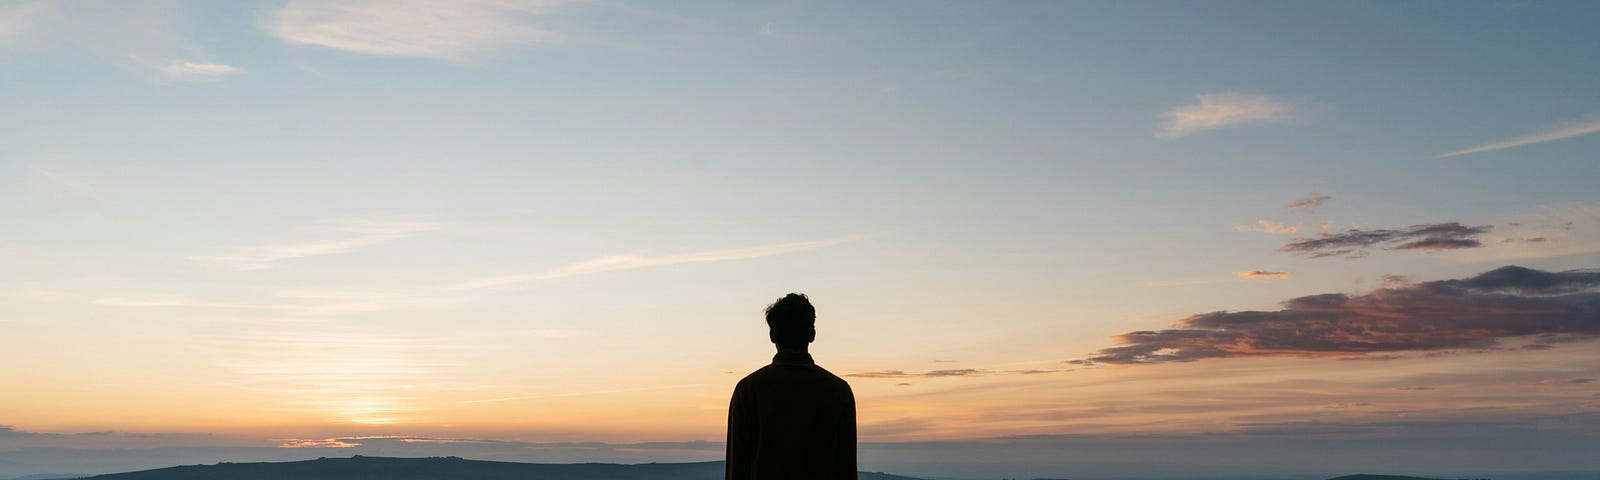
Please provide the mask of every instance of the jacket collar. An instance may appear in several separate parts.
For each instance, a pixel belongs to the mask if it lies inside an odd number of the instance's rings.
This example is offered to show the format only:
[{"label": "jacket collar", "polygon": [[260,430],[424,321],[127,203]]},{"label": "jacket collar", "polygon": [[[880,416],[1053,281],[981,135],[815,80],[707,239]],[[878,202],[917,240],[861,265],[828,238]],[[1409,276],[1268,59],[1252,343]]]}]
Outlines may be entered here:
[{"label": "jacket collar", "polygon": [[773,357],[773,365],[815,365],[814,361],[809,353],[801,352],[780,352]]}]

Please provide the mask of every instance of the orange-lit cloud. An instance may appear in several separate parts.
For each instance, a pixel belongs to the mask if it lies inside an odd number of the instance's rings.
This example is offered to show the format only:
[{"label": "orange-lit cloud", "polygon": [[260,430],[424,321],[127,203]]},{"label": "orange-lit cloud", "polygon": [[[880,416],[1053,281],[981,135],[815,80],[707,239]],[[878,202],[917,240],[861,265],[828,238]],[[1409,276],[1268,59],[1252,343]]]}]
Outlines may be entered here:
[{"label": "orange-lit cloud", "polygon": [[1548,345],[1576,339],[1600,338],[1600,324],[1593,321],[1600,312],[1600,270],[1542,271],[1509,265],[1471,278],[1417,283],[1379,289],[1363,295],[1327,294],[1298,297],[1284,302],[1284,309],[1275,311],[1223,311],[1193,315],[1177,322],[1176,328],[1158,331],[1136,331],[1117,336],[1122,345],[1102,349],[1088,360],[1102,363],[1152,363],[1241,356],[1334,355],[1357,353],[1493,348],[1502,339],[1544,335],[1529,345]]},{"label": "orange-lit cloud", "polygon": [[279,448],[352,448],[362,446],[358,443],[345,441],[344,439],[282,439]]},{"label": "orange-lit cloud", "polygon": [[442,444],[487,444],[504,443],[500,441],[468,438],[441,438],[395,435],[374,435],[316,439],[279,439],[278,448],[356,448],[372,441],[393,441],[403,443]]},{"label": "orange-lit cloud", "polygon": [[975,369],[947,369],[943,370],[935,370],[919,373],[912,373],[896,370],[888,370],[847,374],[844,376],[860,378],[928,378],[984,376],[994,374],[992,371]]},{"label": "orange-lit cloud", "polygon": [[1299,228],[1296,226],[1277,223],[1266,220],[1259,220],[1256,225],[1240,225],[1233,228],[1239,231],[1247,231],[1278,234],[1289,234],[1298,232]]},{"label": "orange-lit cloud", "polygon": [[979,369],[946,369],[921,372],[908,372],[897,370],[886,370],[846,374],[845,377],[880,379],[940,378],[967,377],[983,377],[1001,375],[1034,375],[1059,372],[1062,370],[1044,370],[1040,369],[996,371]]},{"label": "orange-lit cloud", "polygon": [[1249,270],[1245,271],[1237,272],[1236,275],[1241,278],[1250,279],[1286,279],[1292,277],[1292,272],[1274,271]]}]

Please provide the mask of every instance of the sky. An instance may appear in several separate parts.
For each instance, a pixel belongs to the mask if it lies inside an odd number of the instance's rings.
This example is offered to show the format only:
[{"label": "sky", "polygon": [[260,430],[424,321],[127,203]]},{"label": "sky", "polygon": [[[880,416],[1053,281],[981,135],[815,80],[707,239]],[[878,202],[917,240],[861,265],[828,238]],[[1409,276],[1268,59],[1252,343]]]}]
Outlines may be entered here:
[{"label": "sky", "polygon": [[1372,2],[672,2],[520,0],[121,1],[1,0],[0,13],[0,393],[0,477],[41,473],[99,473],[183,464],[367,455],[449,455],[513,461],[700,461],[721,459],[728,395],[739,378],[771,361],[761,309],[787,292],[806,292],[818,309],[816,361],[852,384],[858,403],[862,470],[949,477],[1047,476],[1089,478],[1252,473],[1308,476],[1369,472],[1439,474],[1600,470],[1600,157],[1600,4],[1556,1]]}]

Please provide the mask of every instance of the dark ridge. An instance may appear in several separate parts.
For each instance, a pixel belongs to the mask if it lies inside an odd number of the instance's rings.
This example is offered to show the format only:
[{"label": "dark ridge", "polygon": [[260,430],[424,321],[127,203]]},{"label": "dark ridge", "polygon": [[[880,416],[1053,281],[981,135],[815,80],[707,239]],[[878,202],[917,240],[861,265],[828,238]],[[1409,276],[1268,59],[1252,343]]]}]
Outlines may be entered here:
[{"label": "dark ridge", "polygon": [[[1424,477],[1389,475],[1361,474],[1349,475],[1334,478],[1329,480],[1442,480],[1432,478]],[[1480,480],[1488,480],[1486,479],[1477,479]]]},{"label": "dark ridge", "polygon": [[[456,457],[398,458],[357,456],[349,458],[322,458],[304,461],[269,463],[221,463],[214,465],[181,466],[133,472],[100,475],[86,478],[98,480],[455,480],[461,479],[490,480],[716,480],[724,477],[724,462],[624,464],[591,463],[573,464],[543,464],[468,460]],[[874,472],[860,472],[858,480],[921,480],[914,478]]]}]

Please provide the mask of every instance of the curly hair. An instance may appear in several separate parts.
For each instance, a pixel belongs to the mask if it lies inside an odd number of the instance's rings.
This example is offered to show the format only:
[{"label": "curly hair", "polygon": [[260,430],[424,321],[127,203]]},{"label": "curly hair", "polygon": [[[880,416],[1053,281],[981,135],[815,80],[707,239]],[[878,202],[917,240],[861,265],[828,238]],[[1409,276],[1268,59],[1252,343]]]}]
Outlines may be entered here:
[{"label": "curly hair", "polygon": [[807,296],[797,293],[790,293],[768,306],[765,311],[766,321],[771,331],[771,340],[781,347],[802,346],[810,342],[813,337],[816,313]]}]

